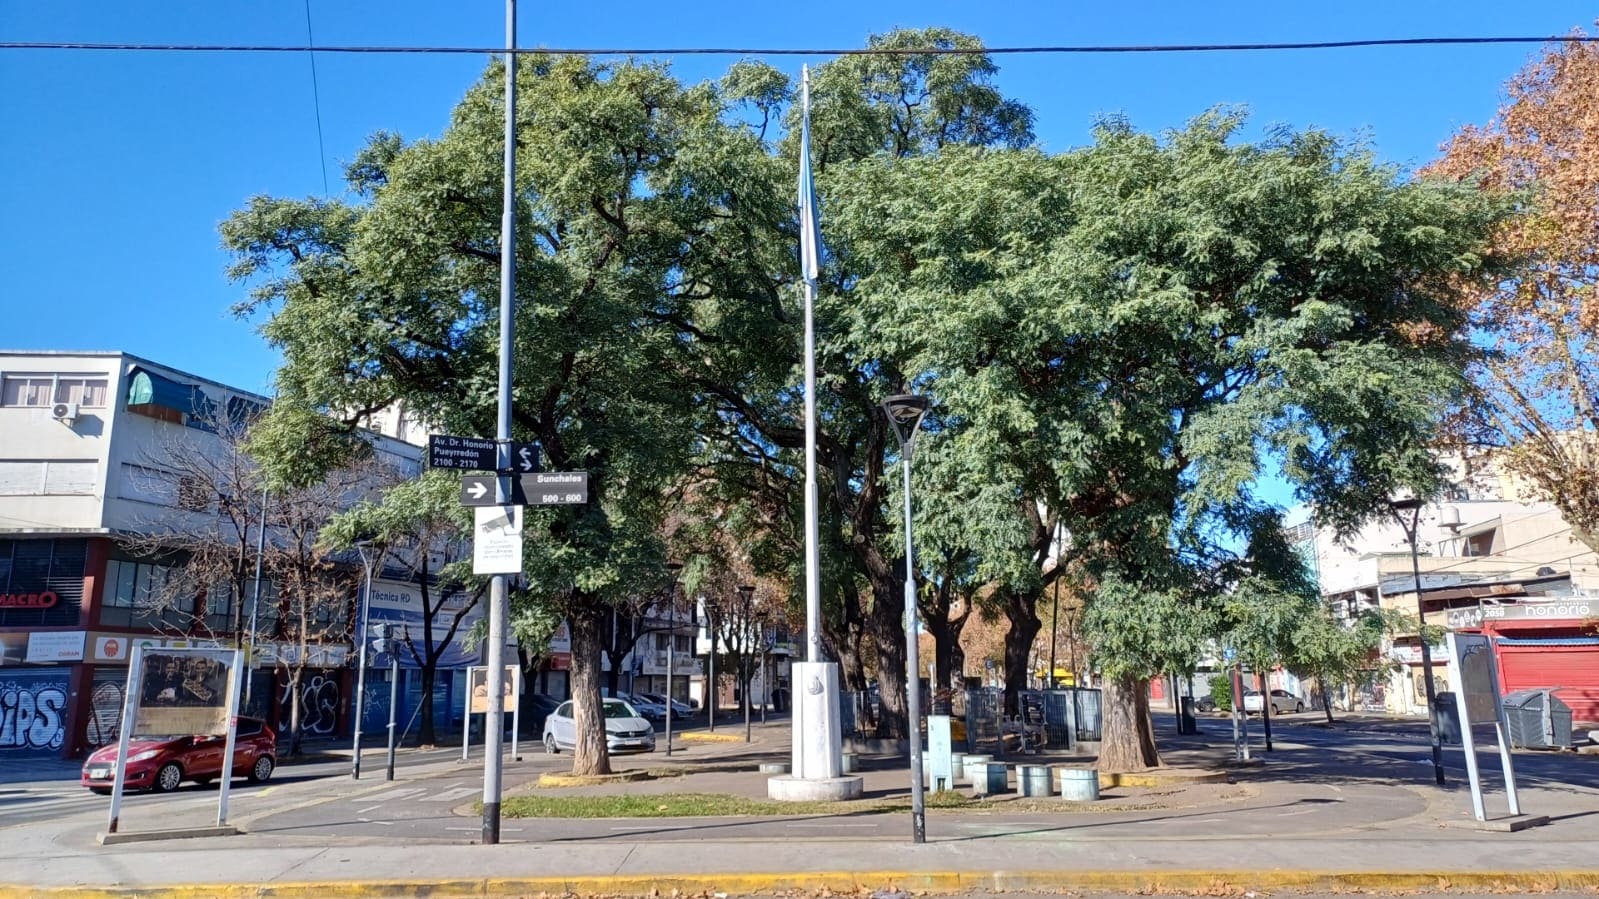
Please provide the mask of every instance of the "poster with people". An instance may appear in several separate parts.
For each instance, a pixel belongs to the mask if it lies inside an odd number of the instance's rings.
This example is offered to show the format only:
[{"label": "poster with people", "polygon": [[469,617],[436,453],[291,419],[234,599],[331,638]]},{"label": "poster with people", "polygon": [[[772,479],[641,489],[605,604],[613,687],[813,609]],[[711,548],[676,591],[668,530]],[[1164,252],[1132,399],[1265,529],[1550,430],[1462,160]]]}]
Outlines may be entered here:
[{"label": "poster with people", "polygon": [[[489,690],[487,680],[488,670],[487,666],[475,666],[468,669],[468,714],[486,714],[488,709]],[[517,710],[515,697],[520,691],[520,670],[518,666],[508,664],[504,670],[502,689],[504,698],[503,703],[503,710],[508,713]]]},{"label": "poster with people", "polygon": [[228,732],[234,649],[187,649],[159,648],[143,653],[140,669],[135,676],[137,705],[132,736],[175,735],[222,735]]}]

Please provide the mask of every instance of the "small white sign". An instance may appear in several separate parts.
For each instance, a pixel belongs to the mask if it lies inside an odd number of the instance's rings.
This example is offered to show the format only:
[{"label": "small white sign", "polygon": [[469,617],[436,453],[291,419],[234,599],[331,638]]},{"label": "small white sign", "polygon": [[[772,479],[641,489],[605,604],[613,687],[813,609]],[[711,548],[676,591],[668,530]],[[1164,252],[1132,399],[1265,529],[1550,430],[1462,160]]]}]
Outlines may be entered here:
[{"label": "small white sign", "polygon": [[83,660],[87,633],[83,631],[71,631],[67,632],[34,632],[29,634],[26,656],[26,662],[33,663],[70,662]]},{"label": "small white sign", "polygon": [[523,520],[523,506],[491,506],[475,508],[473,572],[478,575],[517,574],[522,572],[523,550],[522,540]]},{"label": "small white sign", "polygon": [[107,661],[123,661],[128,658],[131,641],[129,637],[123,636],[104,636],[96,638],[96,659]]}]

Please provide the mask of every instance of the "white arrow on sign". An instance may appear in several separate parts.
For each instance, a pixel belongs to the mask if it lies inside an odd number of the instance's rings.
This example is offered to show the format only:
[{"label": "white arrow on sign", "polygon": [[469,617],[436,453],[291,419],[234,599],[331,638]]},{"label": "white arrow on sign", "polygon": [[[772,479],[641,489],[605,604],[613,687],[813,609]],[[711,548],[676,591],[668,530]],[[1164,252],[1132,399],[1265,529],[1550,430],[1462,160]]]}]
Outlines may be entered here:
[{"label": "white arrow on sign", "polygon": [[488,491],[487,486],[481,482],[475,482],[470,484],[465,488],[473,499],[480,499],[484,497]]},{"label": "white arrow on sign", "polygon": [[532,472],[535,467],[532,455],[532,448],[524,446],[518,451],[521,458],[520,468],[523,472]]}]

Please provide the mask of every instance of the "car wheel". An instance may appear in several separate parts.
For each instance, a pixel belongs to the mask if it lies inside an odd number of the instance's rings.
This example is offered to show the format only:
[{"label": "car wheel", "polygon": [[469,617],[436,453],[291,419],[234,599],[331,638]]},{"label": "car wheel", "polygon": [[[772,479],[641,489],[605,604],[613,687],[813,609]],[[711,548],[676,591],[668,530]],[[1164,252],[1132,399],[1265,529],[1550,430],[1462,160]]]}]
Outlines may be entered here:
[{"label": "car wheel", "polygon": [[89,787],[91,793],[98,795],[110,795],[112,791],[110,788],[100,787]]},{"label": "car wheel", "polygon": [[1302,703],[1296,703],[1294,709],[1294,713],[1301,713],[1304,711],[1304,707]]},{"label": "car wheel", "polygon": [[170,792],[177,789],[182,780],[182,771],[178,764],[169,762],[161,767],[156,773],[152,783],[155,792]]},{"label": "car wheel", "polygon": [[250,770],[248,777],[250,782],[259,783],[267,781],[272,775],[275,769],[275,763],[271,757],[263,755],[257,758]]},{"label": "car wheel", "polygon": [[546,752],[553,755],[559,754],[560,750],[552,733],[545,733],[543,740]]}]

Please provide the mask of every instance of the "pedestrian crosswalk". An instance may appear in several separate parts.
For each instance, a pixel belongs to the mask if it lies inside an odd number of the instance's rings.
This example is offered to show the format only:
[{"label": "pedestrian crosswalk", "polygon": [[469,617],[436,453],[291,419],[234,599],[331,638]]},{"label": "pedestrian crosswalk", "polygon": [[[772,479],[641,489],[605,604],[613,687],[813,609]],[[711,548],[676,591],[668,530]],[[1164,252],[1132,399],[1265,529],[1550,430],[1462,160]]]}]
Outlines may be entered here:
[{"label": "pedestrian crosswalk", "polygon": [[370,794],[358,794],[348,797],[348,801],[366,804],[378,804],[400,801],[441,803],[462,801],[481,792],[481,785],[456,784],[454,785],[445,784],[432,787],[420,787],[398,788]]}]

